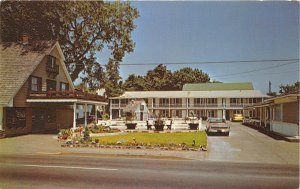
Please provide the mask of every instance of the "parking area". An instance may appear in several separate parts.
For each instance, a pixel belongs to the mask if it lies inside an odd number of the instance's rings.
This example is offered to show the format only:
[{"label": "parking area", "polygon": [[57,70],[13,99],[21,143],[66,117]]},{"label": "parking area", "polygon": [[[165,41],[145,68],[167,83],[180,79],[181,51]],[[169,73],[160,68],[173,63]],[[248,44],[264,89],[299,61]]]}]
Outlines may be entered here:
[{"label": "parking area", "polygon": [[299,164],[299,143],[288,142],[280,139],[275,139],[260,132],[254,129],[245,126],[240,123],[231,123],[231,129],[229,137],[227,136],[208,136],[208,152],[205,159],[211,161],[245,162],[261,163],[288,164]]}]

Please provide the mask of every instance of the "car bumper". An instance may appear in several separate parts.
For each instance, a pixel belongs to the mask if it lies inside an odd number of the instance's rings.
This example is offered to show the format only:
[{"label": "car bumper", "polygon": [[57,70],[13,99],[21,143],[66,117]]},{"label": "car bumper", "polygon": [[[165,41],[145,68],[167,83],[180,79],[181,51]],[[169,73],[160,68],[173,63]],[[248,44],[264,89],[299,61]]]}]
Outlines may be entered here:
[{"label": "car bumper", "polygon": [[217,129],[211,128],[207,130],[209,133],[229,133],[230,129],[231,128]]}]

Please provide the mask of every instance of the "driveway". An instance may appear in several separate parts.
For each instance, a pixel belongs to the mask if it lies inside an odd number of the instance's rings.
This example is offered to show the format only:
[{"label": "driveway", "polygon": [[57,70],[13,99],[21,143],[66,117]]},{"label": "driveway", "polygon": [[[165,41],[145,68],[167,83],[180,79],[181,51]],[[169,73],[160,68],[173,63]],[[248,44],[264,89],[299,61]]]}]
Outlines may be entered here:
[{"label": "driveway", "polygon": [[294,143],[276,139],[270,137],[254,129],[241,125],[241,123],[231,123],[231,131],[229,137],[225,136],[208,136],[208,152],[205,159],[211,161],[217,161],[240,162],[263,163],[286,164],[299,164],[299,143]]}]

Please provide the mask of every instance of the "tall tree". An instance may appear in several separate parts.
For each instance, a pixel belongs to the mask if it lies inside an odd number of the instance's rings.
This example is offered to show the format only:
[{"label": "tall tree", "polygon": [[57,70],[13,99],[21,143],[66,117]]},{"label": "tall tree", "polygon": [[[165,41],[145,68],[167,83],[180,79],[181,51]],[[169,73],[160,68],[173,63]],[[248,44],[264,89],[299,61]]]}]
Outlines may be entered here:
[{"label": "tall tree", "polygon": [[152,90],[170,90],[170,83],[169,83],[171,75],[172,74],[170,70],[167,70],[167,68],[165,65],[161,64],[160,64],[152,70],[148,71],[145,77],[145,90],[151,91]]},{"label": "tall tree", "polygon": [[205,73],[198,69],[194,69],[186,67],[176,71],[172,73],[165,65],[160,64],[152,70],[149,70],[145,76],[137,76],[133,74],[128,76],[127,80],[123,83],[123,89],[128,91],[137,90],[137,91],[142,90],[150,91],[151,90],[181,90],[184,84],[189,83],[205,83],[210,81],[209,75]]},{"label": "tall tree", "polygon": [[291,85],[286,84],[288,85],[282,85],[278,88],[280,88],[279,93],[282,95],[290,94],[295,93],[299,93],[300,91],[300,82],[298,81],[293,84]]},{"label": "tall tree", "polygon": [[[134,21],[139,15],[138,11],[127,2],[79,1],[5,1],[1,3],[1,41],[18,41],[20,36],[24,33],[28,34],[35,40],[59,40],[66,59],[65,63],[71,75],[72,80],[77,79],[79,74],[85,71],[87,73],[100,73],[103,69],[99,67],[95,57],[96,53],[102,51],[105,47],[111,51],[111,59],[115,62],[120,62],[126,53],[133,52],[135,44],[131,37],[131,32],[135,29]],[[89,74],[85,74],[89,83],[93,84],[92,79],[101,79],[92,74],[91,79]],[[95,88],[100,84],[96,82]]]},{"label": "tall tree", "polygon": [[205,83],[210,81],[208,74],[202,72],[202,70],[197,69],[193,69],[189,67],[184,67],[186,68],[183,68],[174,72],[172,76],[172,89],[175,90],[181,90],[184,84],[189,83]]},{"label": "tall tree", "polygon": [[105,95],[108,97],[115,97],[120,95],[123,93],[122,88],[122,83],[121,79],[119,72],[119,64],[112,59],[109,59],[108,63],[106,66],[106,78],[104,87],[106,91],[105,90]]},{"label": "tall tree", "polygon": [[144,77],[142,76],[138,76],[140,75],[136,76],[135,74],[130,74],[126,80],[125,81],[123,85],[123,89],[126,91],[143,91],[145,88],[145,82],[146,84]]}]

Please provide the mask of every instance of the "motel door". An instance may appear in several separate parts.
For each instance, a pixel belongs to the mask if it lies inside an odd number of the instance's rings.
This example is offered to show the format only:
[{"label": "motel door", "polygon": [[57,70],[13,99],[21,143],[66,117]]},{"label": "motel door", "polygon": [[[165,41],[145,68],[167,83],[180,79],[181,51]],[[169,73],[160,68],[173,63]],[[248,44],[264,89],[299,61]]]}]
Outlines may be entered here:
[{"label": "motel door", "polygon": [[230,111],[228,110],[225,111],[225,116],[226,120],[229,120],[230,118]]},{"label": "motel door", "polygon": [[33,108],[32,111],[32,131],[34,132],[38,131],[42,131],[44,129],[45,121],[45,114],[44,109],[38,108]]}]

